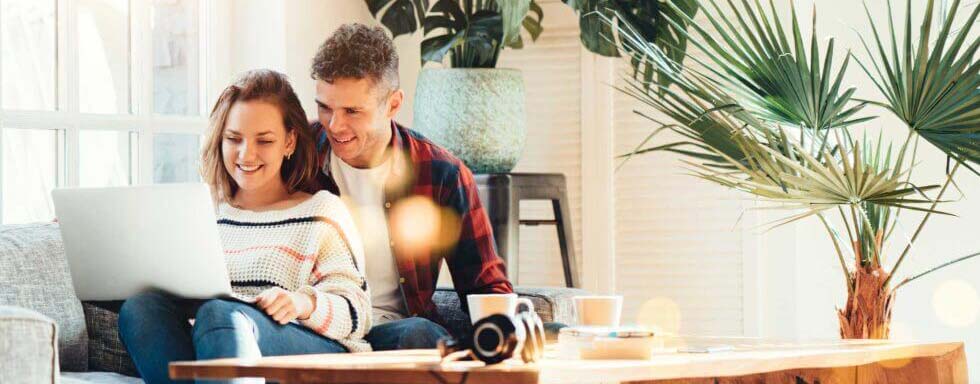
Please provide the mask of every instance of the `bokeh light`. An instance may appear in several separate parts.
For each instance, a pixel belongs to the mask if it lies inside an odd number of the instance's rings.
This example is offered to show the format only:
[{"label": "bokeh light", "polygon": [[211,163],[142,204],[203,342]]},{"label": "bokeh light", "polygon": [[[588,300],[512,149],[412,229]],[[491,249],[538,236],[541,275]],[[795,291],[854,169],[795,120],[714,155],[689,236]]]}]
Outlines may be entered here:
[{"label": "bokeh light", "polygon": [[398,201],[392,208],[390,216],[390,235],[396,249],[412,253],[417,253],[429,251],[442,251],[455,245],[459,237],[460,229],[460,219],[452,209],[439,206],[427,197],[413,196]]},{"label": "bokeh light", "polygon": [[657,334],[664,335],[677,335],[680,331],[682,317],[680,309],[676,302],[666,297],[656,297],[643,303],[638,313],[637,322],[638,325],[651,329]]},{"label": "bokeh light", "polygon": [[967,327],[975,324],[980,310],[980,301],[976,290],[971,283],[962,280],[954,279],[943,282],[939,285],[934,292],[932,301],[936,316],[944,324],[951,327],[960,328]]}]

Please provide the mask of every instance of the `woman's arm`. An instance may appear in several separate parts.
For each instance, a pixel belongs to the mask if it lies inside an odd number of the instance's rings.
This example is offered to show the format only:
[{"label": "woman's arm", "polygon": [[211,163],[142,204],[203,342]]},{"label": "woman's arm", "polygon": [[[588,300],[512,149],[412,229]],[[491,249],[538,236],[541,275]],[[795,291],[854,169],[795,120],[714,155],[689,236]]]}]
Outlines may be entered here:
[{"label": "woman's arm", "polygon": [[313,310],[307,319],[297,319],[303,324],[316,332],[332,339],[362,339],[371,327],[371,304],[367,283],[358,261],[363,259],[363,249],[357,232],[349,213],[343,203],[335,197],[327,202],[323,216],[329,227],[324,234],[315,265],[309,279],[310,284],[300,288],[297,292],[307,294],[314,298]]}]

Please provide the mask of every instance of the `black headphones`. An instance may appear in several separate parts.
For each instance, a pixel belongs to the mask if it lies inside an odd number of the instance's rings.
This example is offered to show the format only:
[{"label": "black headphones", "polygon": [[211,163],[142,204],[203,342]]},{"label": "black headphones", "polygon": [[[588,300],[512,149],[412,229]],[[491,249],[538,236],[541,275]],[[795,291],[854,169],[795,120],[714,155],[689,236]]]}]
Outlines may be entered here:
[{"label": "black headphones", "polygon": [[451,358],[450,355],[459,355],[472,357],[487,364],[496,364],[512,357],[518,352],[524,362],[528,363],[537,361],[543,356],[545,341],[545,331],[540,317],[532,310],[523,304],[519,304],[519,308],[523,306],[523,311],[519,309],[513,318],[502,314],[494,314],[479,320],[474,324],[471,334],[466,334],[457,339],[451,336],[444,336],[437,343],[440,354],[444,359]]}]

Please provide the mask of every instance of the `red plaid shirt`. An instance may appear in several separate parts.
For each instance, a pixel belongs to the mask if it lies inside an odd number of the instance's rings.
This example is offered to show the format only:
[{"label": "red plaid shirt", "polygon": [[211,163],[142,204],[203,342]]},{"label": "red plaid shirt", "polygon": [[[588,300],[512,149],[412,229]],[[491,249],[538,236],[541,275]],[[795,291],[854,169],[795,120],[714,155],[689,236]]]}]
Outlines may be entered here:
[{"label": "red plaid shirt", "polygon": [[[472,173],[460,160],[447,151],[415,132],[392,122],[393,133],[391,143],[393,162],[392,172],[385,185],[385,213],[388,220],[391,209],[399,200],[414,196],[424,196],[441,206],[451,208],[460,218],[461,227],[458,240],[455,245],[444,251],[405,249],[394,243],[392,250],[399,274],[399,282],[410,315],[424,317],[444,325],[432,299],[436,286],[442,261],[445,260],[451,273],[455,289],[465,310],[466,306],[466,295],[476,293],[512,293],[513,288],[506,276],[506,268],[501,258],[497,255],[491,225],[479,198]],[[323,177],[321,181],[325,188],[338,195],[340,191],[330,172],[330,149],[325,130],[318,121],[311,125],[315,132],[319,156],[319,164]],[[392,229],[389,219],[389,234]]]}]

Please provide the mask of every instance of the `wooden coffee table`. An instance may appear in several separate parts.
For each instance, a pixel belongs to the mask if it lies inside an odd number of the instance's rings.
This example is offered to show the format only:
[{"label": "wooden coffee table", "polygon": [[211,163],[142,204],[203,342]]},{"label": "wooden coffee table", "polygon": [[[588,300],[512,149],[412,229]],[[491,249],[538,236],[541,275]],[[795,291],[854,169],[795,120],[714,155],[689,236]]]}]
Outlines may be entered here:
[{"label": "wooden coffee table", "polygon": [[283,383],[394,384],[466,384],[613,383],[617,382],[661,384],[702,383],[822,383],[888,383],[892,384],[969,383],[963,343],[921,343],[886,341],[781,342],[739,338],[685,338],[667,341],[668,347],[683,344],[724,344],[734,346],[734,351],[709,353],[659,353],[649,360],[583,360],[559,359],[555,345],[550,346],[543,361],[528,365],[512,360],[493,366],[483,366],[480,362],[464,361],[441,363],[436,350],[414,350],[343,354],[282,356],[253,359],[226,359],[170,363],[170,377],[176,379],[211,379],[245,377],[260,377]]}]

